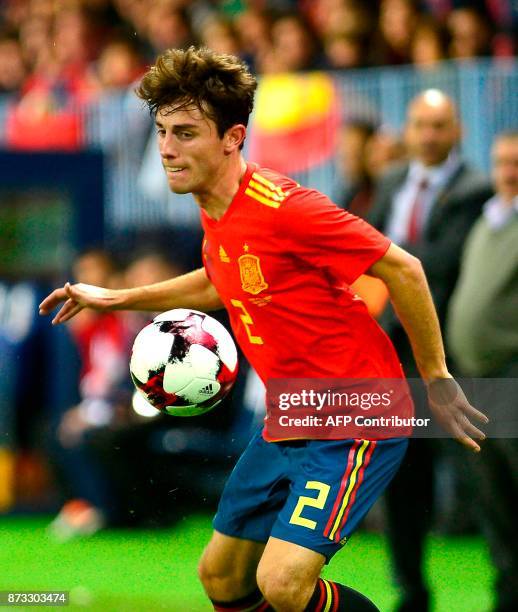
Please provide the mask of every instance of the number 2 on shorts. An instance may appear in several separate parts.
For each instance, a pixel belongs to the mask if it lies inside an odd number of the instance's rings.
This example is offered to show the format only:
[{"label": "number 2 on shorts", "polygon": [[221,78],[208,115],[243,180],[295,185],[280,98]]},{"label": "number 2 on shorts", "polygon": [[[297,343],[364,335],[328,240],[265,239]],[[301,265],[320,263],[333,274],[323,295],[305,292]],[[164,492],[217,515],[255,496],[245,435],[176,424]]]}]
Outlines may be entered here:
[{"label": "number 2 on shorts", "polygon": [[305,488],[318,491],[318,495],[316,498],[305,496],[300,496],[289,522],[292,524],[298,525],[314,530],[317,525],[316,521],[305,518],[301,515],[304,508],[306,506],[314,507],[318,509],[323,509],[330,490],[330,486],[324,483],[317,481],[307,481]]}]

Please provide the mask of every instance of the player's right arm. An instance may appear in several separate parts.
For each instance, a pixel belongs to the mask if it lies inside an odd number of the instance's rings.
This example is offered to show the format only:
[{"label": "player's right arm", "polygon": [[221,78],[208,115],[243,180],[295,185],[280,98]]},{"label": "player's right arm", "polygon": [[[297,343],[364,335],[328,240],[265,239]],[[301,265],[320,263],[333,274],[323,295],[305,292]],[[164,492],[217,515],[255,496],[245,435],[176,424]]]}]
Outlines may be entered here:
[{"label": "player's right arm", "polygon": [[163,311],[178,308],[190,308],[203,311],[217,310],[223,306],[215,287],[207,276],[203,267],[194,271],[172,279],[150,285],[127,289],[108,289],[80,283],[72,285],[68,282],[62,287],[56,289],[43,300],[39,307],[39,314],[48,315],[54,308],[63,303],[61,308],[52,321],[53,324],[62,323],[69,320],[84,308],[88,308],[99,311],[116,310]]}]

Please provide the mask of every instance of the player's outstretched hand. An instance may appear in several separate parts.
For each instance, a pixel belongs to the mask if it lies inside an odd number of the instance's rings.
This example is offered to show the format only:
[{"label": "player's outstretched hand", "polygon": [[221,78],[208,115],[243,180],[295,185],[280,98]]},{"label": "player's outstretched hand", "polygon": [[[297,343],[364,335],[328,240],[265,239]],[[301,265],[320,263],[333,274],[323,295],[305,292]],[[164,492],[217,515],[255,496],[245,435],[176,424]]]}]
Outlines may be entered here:
[{"label": "player's outstretched hand", "polygon": [[61,308],[52,321],[54,325],[68,321],[84,308],[90,308],[96,310],[110,310],[115,308],[119,302],[121,291],[108,289],[80,283],[72,285],[67,282],[63,287],[56,289],[43,300],[39,306],[39,315],[46,315],[59,305],[64,302]]},{"label": "player's outstretched hand", "polygon": [[480,452],[480,447],[475,440],[485,440],[485,434],[472,424],[471,419],[486,424],[490,421],[485,415],[470,404],[458,383],[453,378],[435,379],[427,385],[428,400],[431,411],[441,426],[457,440],[474,452]]}]

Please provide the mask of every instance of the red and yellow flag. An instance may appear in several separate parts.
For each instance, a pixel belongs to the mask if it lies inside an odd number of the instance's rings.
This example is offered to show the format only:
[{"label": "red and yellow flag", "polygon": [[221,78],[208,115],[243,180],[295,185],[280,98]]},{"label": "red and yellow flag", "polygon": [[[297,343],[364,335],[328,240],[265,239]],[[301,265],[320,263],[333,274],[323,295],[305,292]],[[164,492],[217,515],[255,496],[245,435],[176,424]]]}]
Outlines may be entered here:
[{"label": "red and yellow flag", "polygon": [[266,75],[261,78],[257,94],[256,107],[252,125],[249,157],[262,166],[269,167],[286,174],[303,171],[329,160],[335,151],[337,129],[339,124],[338,98],[335,86],[330,76],[322,71],[302,74],[284,74]]}]

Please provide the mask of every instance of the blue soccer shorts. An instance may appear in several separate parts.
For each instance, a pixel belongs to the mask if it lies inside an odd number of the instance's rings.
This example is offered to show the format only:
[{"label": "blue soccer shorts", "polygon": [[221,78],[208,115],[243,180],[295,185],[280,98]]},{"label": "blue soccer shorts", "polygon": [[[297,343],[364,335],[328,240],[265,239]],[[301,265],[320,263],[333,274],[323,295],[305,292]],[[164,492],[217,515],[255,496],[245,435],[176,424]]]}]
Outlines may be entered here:
[{"label": "blue soccer shorts", "polygon": [[326,557],[326,563],[342,547],[394,476],[404,456],[409,441],[405,438],[371,441],[358,439],[336,440],[301,440],[282,442],[266,442],[259,431],[254,436],[233,470],[224,489],[213,524],[215,530],[226,535],[265,543],[270,536],[302,546],[320,553]]}]

